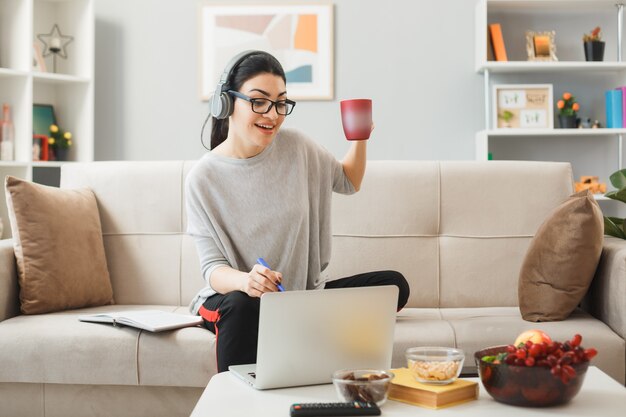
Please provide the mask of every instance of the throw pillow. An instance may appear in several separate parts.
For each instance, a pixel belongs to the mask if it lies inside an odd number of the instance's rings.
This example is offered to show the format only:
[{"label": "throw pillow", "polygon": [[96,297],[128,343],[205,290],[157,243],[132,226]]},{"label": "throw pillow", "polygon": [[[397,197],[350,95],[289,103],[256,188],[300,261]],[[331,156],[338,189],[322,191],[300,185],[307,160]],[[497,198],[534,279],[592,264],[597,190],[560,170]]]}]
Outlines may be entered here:
[{"label": "throw pillow", "polygon": [[17,263],[21,310],[25,314],[38,314],[68,309],[109,304],[113,303],[113,295],[105,255],[98,209],[94,193],[88,189],[62,189],[37,184],[13,177],[7,176],[5,180],[6,197]]},{"label": "throw pillow", "polygon": [[552,212],[539,228],[529,247],[520,272],[518,292],[520,310],[523,318],[532,322],[562,320],[568,317],[584,297],[594,276],[602,251],[604,229],[603,216],[600,208],[590,192],[586,190],[572,195]]}]

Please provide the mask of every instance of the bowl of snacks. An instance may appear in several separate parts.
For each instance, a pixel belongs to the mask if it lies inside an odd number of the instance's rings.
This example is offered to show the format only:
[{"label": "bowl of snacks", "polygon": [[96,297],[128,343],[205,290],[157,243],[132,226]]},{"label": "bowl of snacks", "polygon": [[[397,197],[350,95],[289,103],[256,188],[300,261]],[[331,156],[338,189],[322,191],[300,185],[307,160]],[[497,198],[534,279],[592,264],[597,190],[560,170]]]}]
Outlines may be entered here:
[{"label": "bowl of snacks", "polygon": [[459,377],[464,361],[464,354],[462,350],[454,348],[442,347],[416,347],[407,349],[405,354],[409,369],[418,382],[443,385],[451,383]]},{"label": "bowl of snacks", "polygon": [[380,370],[340,370],[333,373],[332,380],[340,399],[345,402],[351,402],[355,401],[376,403],[379,407],[386,402],[387,396],[390,383],[394,376],[391,372]]},{"label": "bowl of snacks", "polygon": [[597,353],[595,348],[586,349],[581,346],[582,337],[577,334],[570,340],[563,343],[551,340],[545,333],[537,331],[541,335],[533,340],[527,337],[518,338],[514,344],[487,348],[474,353],[481,381],[486,390],[496,401],[517,406],[544,407],[563,404],[571,400],[580,390],[590,361]]}]

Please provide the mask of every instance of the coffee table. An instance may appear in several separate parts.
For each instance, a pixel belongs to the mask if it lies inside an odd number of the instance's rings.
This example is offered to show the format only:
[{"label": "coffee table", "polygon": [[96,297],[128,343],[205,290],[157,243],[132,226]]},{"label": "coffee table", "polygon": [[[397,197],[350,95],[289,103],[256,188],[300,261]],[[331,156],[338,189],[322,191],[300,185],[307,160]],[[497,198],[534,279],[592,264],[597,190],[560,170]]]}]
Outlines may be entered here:
[{"label": "coffee table", "polygon": [[[510,406],[496,402],[486,392],[477,378],[467,378],[479,382],[480,392],[478,400],[439,410],[432,410],[389,400],[382,406],[382,416],[432,416],[443,417],[448,416],[505,417],[526,416],[616,416],[623,417],[626,413],[626,388],[595,367],[589,367],[584,383],[578,395],[566,405],[548,408],[526,408]],[[228,372],[213,376],[193,411],[190,417],[218,417],[239,416],[272,417],[289,416],[289,407],[294,402],[338,402],[338,397],[332,384],[258,391]]]}]

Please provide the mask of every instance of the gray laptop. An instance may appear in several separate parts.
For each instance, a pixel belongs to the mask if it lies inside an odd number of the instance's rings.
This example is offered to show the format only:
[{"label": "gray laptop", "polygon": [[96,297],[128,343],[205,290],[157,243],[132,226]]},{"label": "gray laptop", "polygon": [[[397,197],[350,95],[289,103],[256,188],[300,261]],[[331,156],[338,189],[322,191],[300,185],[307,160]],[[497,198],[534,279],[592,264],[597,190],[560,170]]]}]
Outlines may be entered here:
[{"label": "gray laptop", "polygon": [[390,369],[391,362],[398,293],[397,286],[368,287],[267,293],[262,296],[260,305],[259,334],[256,364],[230,366],[229,370],[258,389],[265,389],[330,383],[333,372],[340,369]]}]

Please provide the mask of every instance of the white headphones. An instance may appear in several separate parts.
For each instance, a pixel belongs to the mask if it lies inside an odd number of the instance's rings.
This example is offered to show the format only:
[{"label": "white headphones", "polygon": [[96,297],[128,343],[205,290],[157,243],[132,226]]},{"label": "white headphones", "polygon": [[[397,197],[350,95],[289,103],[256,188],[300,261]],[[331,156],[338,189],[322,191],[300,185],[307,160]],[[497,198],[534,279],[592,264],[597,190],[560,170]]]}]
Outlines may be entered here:
[{"label": "white headphones", "polygon": [[231,76],[231,72],[242,62],[249,56],[259,54],[267,54],[266,52],[257,50],[249,50],[240,53],[231,59],[225,68],[210,100],[210,114],[217,119],[224,119],[229,117],[233,112],[233,99],[227,91],[229,89],[228,82]]}]

